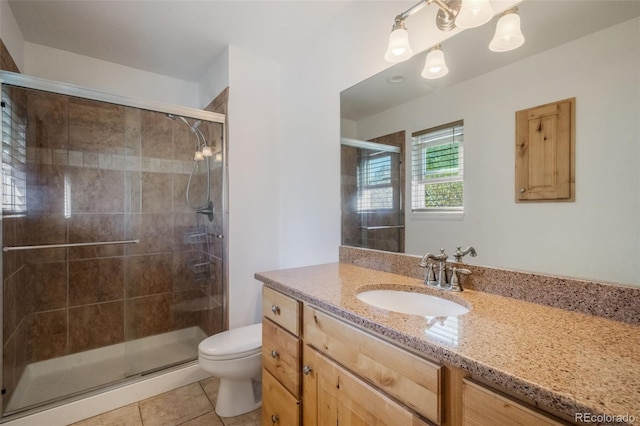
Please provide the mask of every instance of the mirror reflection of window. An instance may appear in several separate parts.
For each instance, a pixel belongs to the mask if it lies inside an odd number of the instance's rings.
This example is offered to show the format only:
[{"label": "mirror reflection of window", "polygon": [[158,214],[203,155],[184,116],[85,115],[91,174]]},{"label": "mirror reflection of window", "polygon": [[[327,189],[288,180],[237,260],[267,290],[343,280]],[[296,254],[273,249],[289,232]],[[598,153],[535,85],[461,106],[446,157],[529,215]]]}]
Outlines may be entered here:
[{"label": "mirror reflection of window", "polygon": [[412,211],[454,211],[459,212],[463,211],[463,151],[464,129],[463,120],[420,131],[412,134]]},{"label": "mirror reflection of window", "polygon": [[364,151],[364,155],[360,159],[357,170],[357,210],[361,211],[393,208],[393,188],[391,176],[391,154],[383,152],[371,152]]}]

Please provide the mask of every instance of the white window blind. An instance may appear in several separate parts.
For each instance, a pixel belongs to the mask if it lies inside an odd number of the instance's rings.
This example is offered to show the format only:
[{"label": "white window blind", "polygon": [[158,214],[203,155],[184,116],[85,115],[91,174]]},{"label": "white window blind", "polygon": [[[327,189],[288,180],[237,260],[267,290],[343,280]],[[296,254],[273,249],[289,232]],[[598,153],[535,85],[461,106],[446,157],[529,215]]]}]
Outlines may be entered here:
[{"label": "white window blind", "polygon": [[412,211],[454,211],[458,212],[463,210],[463,145],[464,135],[463,122],[462,120],[411,134],[412,136]]},{"label": "white window blind", "polygon": [[387,152],[371,153],[367,151],[363,151],[364,153],[359,162],[357,169],[357,207],[358,211],[374,210],[379,209],[389,209],[393,208],[393,190],[391,172],[391,154]]},{"label": "white window blind", "polygon": [[2,203],[3,212],[10,213],[21,213],[26,211],[26,121],[24,114],[20,114],[17,107],[13,102],[10,96],[10,88],[3,85],[2,94],[2,181],[3,186]]}]

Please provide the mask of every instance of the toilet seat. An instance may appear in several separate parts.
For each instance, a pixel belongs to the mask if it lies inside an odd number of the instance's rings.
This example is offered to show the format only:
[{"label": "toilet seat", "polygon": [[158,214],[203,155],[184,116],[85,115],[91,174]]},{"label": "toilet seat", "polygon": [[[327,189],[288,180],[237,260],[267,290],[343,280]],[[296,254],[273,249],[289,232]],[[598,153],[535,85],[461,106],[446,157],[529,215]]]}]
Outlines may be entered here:
[{"label": "toilet seat", "polygon": [[262,324],[260,323],[238,328],[216,334],[205,339],[198,345],[199,357],[209,360],[228,360],[246,357],[257,354],[261,352],[262,330]]}]

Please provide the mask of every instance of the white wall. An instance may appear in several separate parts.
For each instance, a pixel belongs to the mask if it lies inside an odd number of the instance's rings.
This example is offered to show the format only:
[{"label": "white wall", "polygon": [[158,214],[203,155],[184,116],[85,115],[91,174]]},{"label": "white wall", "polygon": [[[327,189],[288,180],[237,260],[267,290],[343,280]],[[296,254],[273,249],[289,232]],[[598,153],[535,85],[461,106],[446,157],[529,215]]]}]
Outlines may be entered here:
[{"label": "white wall", "polygon": [[199,91],[199,96],[200,108],[206,108],[225,88],[229,86],[229,48],[227,48],[215,58],[211,67],[200,80],[198,91]]},{"label": "white wall", "polygon": [[279,249],[279,197],[280,189],[278,185],[280,141],[280,65],[273,61],[238,48],[231,46],[229,50],[229,148],[229,300],[230,328],[259,322],[261,309],[261,284],[254,279],[255,272],[277,269]]},{"label": "white wall", "polygon": [[[406,224],[406,252],[419,254],[445,247],[450,254],[457,245],[474,245],[480,255],[474,261],[482,264],[620,282],[640,285],[640,185],[640,131],[640,19],[635,19],[511,65],[380,114],[357,121],[357,137],[368,139],[402,129],[407,130],[407,143],[410,147],[410,133],[463,118],[465,126],[465,215],[463,220],[425,220],[424,215],[408,214]],[[576,96],[576,201],[572,203],[548,203],[518,204],[514,203],[515,111]],[[405,211],[411,212],[409,199]],[[408,178],[407,194],[411,188]]]},{"label": "white wall", "polygon": [[0,0],[0,37],[4,43],[16,64],[20,70],[23,70],[24,64],[24,38],[18,26],[12,11],[7,0]]},{"label": "white wall", "polygon": [[198,108],[200,104],[197,83],[189,82],[81,55],[28,42],[24,43],[25,58],[22,72],[29,75],[51,80],[68,83],[116,95],[189,107]]}]

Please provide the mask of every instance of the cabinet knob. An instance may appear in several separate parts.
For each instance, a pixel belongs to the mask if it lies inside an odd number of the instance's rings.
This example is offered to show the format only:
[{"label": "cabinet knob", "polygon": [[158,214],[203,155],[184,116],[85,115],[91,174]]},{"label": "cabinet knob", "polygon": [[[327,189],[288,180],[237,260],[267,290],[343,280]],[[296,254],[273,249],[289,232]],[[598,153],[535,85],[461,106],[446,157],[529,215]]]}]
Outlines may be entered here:
[{"label": "cabinet knob", "polygon": [[279,418],[278,415],[274,414],[271,416],[271,420],[272,424],[275,424],[279,422]]},{"label": "cabinet knob", "polygon": [[275,315],[279,315],[280,313],[280,308],[276,305],[272,305],[271,310]]},{"label": "cabinet knob", "polygon": [[272,350],[271,353],[272,358],[274,359],[278,358],[279,354],[276,350]]},{"label": "cabinet knob", "polygon": [[308,375],[312,372],[312,368],[310,366],[306,365],[304,365],[302,370],[304,375]]},{"label": "cabinet knob", "polygon": [[525,192],[525,188],[520,188],[519,191],[520,193],[524,193]]}]

